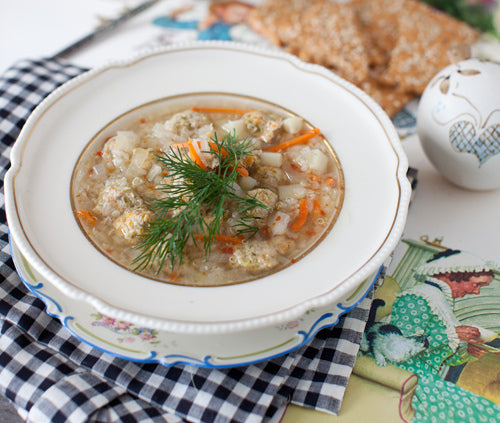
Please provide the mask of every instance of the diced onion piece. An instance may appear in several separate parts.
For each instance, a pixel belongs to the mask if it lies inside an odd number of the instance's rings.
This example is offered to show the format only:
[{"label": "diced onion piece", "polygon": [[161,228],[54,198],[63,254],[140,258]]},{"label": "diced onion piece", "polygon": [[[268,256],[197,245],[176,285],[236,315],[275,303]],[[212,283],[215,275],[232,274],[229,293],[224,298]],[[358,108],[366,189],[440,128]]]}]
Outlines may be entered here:
[{"label": "diced onion piece", "polygon": [[301,118],[297,117],[287,117],[283,122],[283,127],[285,131],[291,134],[294,134],[300,131],[303,127],[303,121]]},{"label": "diced onion piece", "polygon": [[143,184],[144,182],[144,180],[143,179],[139,177],[135,177],[131,182],[131,186],[134,187],[136,187]]},{"label": "diced onion piece", "polygon": [[267,166],[280,167],[281,167],[282,163],[282,154],[279,152],[262,152],[260,156],[261,160],[261,165]]},{"label": "diced onion piece", "polygon": [[135,164],[138,168],[144,169],[148,167],[148,164],[150,160],[149,150],[147,149],[141,148],[138,148],[134,149],[133,154],[131,159],[131,163]]},{"label": "diced onion piece", "polygon": [[126,174],[127,178],[130,180],[136,177],[141,177],[146,175],[148,167],[151,161],[149,150],[141,148],[136,148],[133,152],[130,163],[127,169]]},{"label": "diced onion piece", "polygon": [[305,187],[299,184],[291,184],[289,185],[284,185],[278,186],[278,195],[280,200],[284,200],[292,198],[295,199],[300,199],[306,197],[307,191]]},{"label": "diced onion piece", "polygon": [[117,131],[115,139],[115,149],[123,151],[127,151],[131,152],[135,148],[139,141],[137,134],[132,131]]},{"label": "diced onion piece", "polygon": [[242,188],[238,183],[235,182],[231,184],[231,191],[235,194],[239,196],[244,196],[245,194]]},{"label": "diced onion piece", "polygon": [[248,133],[245,123],[243,119],[233,121],[229,121],[222,126],[225,131],[231,134],[235,133],[236,138],[243,138],[249,135],[248,134]]},{"label": "diced onion piece", "polygon": [[99,163],[92,167],[92,176],[100,176],[107,173],[107,171],[105,165],[101,162],[99,162]]},{"label": "diced onion piece", "polygon": [[249,137],[248,139],[247,137],[250,146],[255,150],[258,150],[262,148],[263,143],[260,139]]},{"label": "diced onion piece", "polygon": [[287,233],[288,227],[290,221],[290,217],[288,214],[278,211],[273,215],[269,221],[269,226],[270,230],[273,235],[283,235]]},{"label": "diced onion piece", "polygon": [[164,125],[158,124],[158,130],[153,132],[153,135],[157,137],[161,142],[163,146],[163,149],[166,149],[175,143],[182,143],[187,141],[185,137],[180,136],[172,132],[166,131],[168,130],[163,129],[164,132],[160,132]]},{"label": "diced onion piece", "polygon": [[240,177],[239,180],[239,184],[242,189],[246,191],[248,191],[252,189],[257,186],[258,182],[257,180],[250,176],[246,176],[248,177]]},{"label": "diced onion piece", "polygon": [[151,130],[151,135],[158,140],[159,143],[164,147],[168,147],[174,142],[181,142],[185,141],[182,138],[175,134],[166,130],[164,126],[160,123],[156,123]]},{"label": "diced onion piece", "polygon": [[196,131],[196,137],[202,139],[208,139],[212,138],[214,134],[214,130],[213,125],[212,123],[205,125],[200,128]]},{"label": "diced onion piece", "polygon": [[151,167],[150,171],[148,173],[147,177],[148,181],[152,182],[155,178],[161,174],[162,170],[161,166],[160,166],[157,164],[153,164]]},{"label": "diced onion piece", "polygon": [[324,153],[317,149],[312,149],[306,146],[300,153],[294,161],[298,164],[302,171],[309,172],[313,173],[317,175],[322,175],[327,171],[328,161],[328,157]]},{"label": "diced onion piece", "polygon": [[[204,168],[208,167],[208,163],[211,159],[212,158],[212,154],[208,153],[204,153],[203,151],[210,151],[209,148],[207,140],[203,141],[197,139],[193,139],[191,140],[190,141],[191,145],[194,150],[194,153],[197,157],[195,161],[197,161],[198,158],[203,163],[199,164]],[[192,158],[195,159],[195,157]]]}]

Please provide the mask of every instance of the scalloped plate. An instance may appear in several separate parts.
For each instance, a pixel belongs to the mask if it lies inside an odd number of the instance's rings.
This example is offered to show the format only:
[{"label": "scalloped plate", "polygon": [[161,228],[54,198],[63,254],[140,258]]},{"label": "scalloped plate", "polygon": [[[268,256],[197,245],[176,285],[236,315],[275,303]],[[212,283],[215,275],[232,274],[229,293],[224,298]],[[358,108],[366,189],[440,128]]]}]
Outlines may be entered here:
[{"label": "scalloped plate", "polygon": [[32,293],[44,301],[48,314],[59,319],[66,328],[79,339],[95,348],[112,355],[138,362],[154,362],[169,366],[183,364],[212,368],[221,368],[246,365],[273,358],[290,352],[306,344],[322,329],[336,324],[341,315],[351,310],[359,304],[379,277],[380,271],[368,279],[355,291],[340,302],[327,307],[309,310],[299,318],[276,325],[235,333],[204,335],[179,334],[140,326],[104,315],[94,308],[88,303],[74,300],[64,295],[49,283],[43,281],[42,277],[33,269],[10,238],[12,257],[21,280]]},{"label": "scalloped plate", "polygon": [[[407,161],[394,126],[379,106],[362,91],[320,66],[305,63],[286,53],[227,42],[196,42],[155,51],[145,55],[90,71],[68,82],[48,96],[33,112],[23,129],[11,153],[12,166],[5,178],[6,211],[12,238],[29,265],[50,285],[61,292],[75,306],[92,307],[104,315],[154,329],[185,334],[220,334],[273,326],[300,318],[311,309],[329,307],[345,299],[376,271],[397,245],[405,224],[411,189],[406,177]],[[70,199],[70,180],[76,162],[89,140],[112,120],[133,109],[156,100],[184,94],[218,92],[248,96],[278,105],[293,112],[320,129],[336,153],[344,173],[345,193],[343,206],[335,225],[319,245],[304,258],[283,270],[251,282],[220,287],[199,288],[165,284],[132,273],[116,265],[96,250],[81,231],[74,216]]]}]

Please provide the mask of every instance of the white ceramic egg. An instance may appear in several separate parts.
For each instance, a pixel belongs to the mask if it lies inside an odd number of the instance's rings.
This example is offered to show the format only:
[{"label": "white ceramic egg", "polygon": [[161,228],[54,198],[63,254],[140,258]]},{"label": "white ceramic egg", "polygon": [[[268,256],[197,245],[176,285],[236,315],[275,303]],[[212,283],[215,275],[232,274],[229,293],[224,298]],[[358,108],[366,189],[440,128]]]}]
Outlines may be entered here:
[{"label": "white ceramic egg", "polygon": [[477,59],[469,59],[448,66],[438,73],[427,86],[420,100],[417,115],[417,133],[424,151],[431,162],[442,175],[453,183],[461,187],[473,190],[488,190],[500,188],[500,63]]}]

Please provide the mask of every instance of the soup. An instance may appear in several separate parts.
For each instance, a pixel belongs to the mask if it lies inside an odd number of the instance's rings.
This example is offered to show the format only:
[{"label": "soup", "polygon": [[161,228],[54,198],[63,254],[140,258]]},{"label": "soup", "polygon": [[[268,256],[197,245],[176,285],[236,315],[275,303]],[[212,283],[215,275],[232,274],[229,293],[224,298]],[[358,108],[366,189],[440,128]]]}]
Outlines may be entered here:
[{"label": "soup", "polygon": [[183,95],[156,102],[126,113],[97,134],[82,154],[75,168],[71,189],[72,202],[78,222],[90,241],[104,254],[119,265],[143,275],[163,282],[195,286],[218,286],[249,281],[280,270],[302,258],[328,233],[337,218],[344,196],[343,174],[334,152],[319,130],[314,128],[300,117],[280,107],[253,98],[216,94]]}]

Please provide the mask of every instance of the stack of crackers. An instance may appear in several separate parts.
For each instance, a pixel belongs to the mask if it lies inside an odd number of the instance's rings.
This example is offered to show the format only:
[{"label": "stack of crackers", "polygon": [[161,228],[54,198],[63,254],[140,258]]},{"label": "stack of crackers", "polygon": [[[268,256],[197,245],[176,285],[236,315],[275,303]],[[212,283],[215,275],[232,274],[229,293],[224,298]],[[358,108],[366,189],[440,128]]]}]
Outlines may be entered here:
[{"label": "stack of crackers", "polygon": [[479,36],[478,32],[466,24],[417,0],[352,0],[341,3],[329,0],[266,0],[251,11],[248,20],[249,25],[276,45],[285,49],[305,61],[320,64],[329,68],[362,89],[375,99],[391,117],[409,101],[421,94],[432,77],[450,63],[450,53],[475,42]]}]

